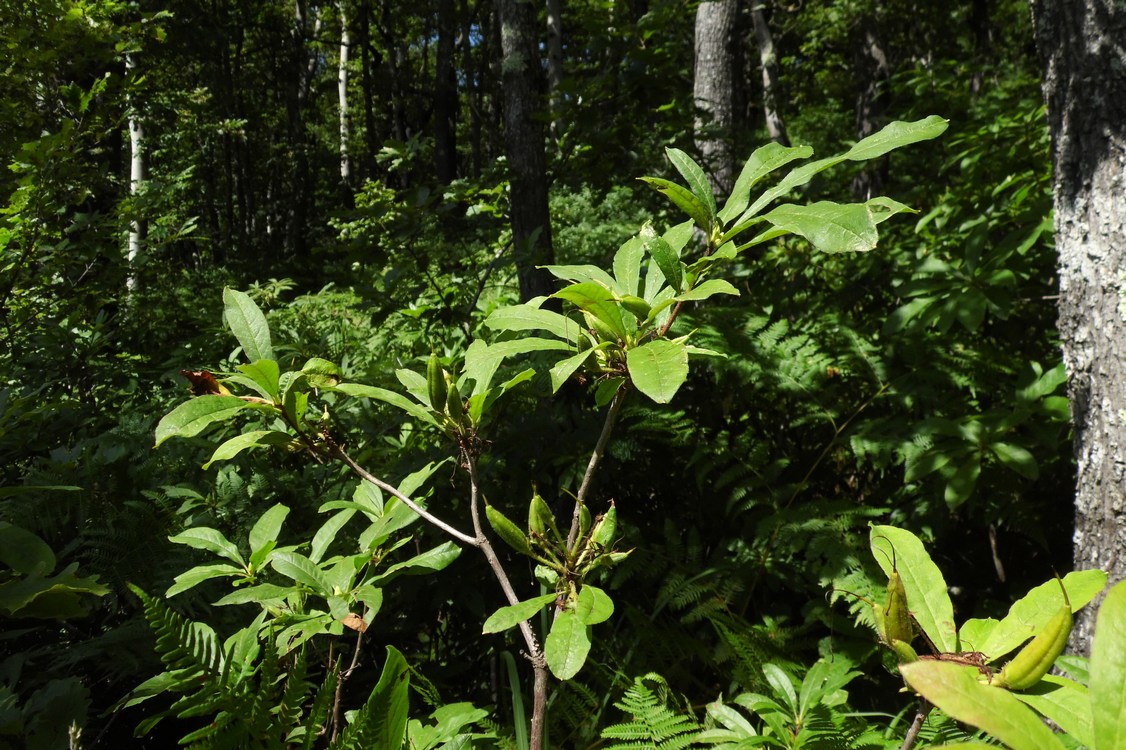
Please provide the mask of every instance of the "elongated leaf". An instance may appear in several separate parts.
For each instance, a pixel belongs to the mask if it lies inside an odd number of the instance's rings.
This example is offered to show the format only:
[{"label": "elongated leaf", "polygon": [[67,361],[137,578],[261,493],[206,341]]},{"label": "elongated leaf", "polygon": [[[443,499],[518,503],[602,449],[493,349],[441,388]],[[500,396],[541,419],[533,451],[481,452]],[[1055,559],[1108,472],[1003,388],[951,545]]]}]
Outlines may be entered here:
[{"label": "elongated leaf", "polygon": [[615,279],[626,295],[639,295],[639,287],[641,263],[644,255],[644,246],[640,238],[635,236],[626,241],[619,249],[615,255],[613,265]]},{"label": "elongated leaf", "polygon": [[325,553],[340,531],[357,512],[353,509],[343,509],[331,517],[318,529],[311,543],[309,557],[315,563],[320,563]]},{"label": "elongated leaf", "polygon": [[[683,269],[678,255],[663,237],[657,235],[651,226],[647,225],[642,230],[640,235],[646,250],[655,262],[668,284],[678,293],[682,290],[683,280]],[[645,298],[649,300],[648,293]]]},{"label": "elongated leaf", "polygon": [[207,469],[216,461],[227,460],[248,449],[261,447],[287,445],[293,442],[293,438],[286,432],[270,430],[263,430],[244,433],[231,438],[218,446],[208,461],[203,465],[203,469]]},{"label": "elongated leaf", "polygon": [[212,423],[227,420],[240,411],[249,407],[247,402],[235,396],[213,395],[205,395],[193,398],[181,404],[161,419],[155,431],[156,446],[160,445],[166,440],[172,437],[191,437],[196,435]]},{"label": "elongated leaf", "polygon": [[897,569],[907,596],[909,610],[920,627],[940,652],[955,652],[959,651],[953,616],[953,608],[942,573],[932,560],[919,539],[910,532],[896,527],[872,525],[870,536],[870,544],[874,557],[888,577]]},{"label": "elongated leaf", "polygon": [[546,605],[556,599],[556,594],[547,594],[524,601],[517,604],[503,607],[494,612],[484,623],[482,633],[486,634],[502,632],[532,617]]},{"label": "elongated leaf", "polygon": [[562,341],[533,337],[520,339],[487,344],[481,339],[476,339],[466,350],[464,364],[466,377],[475,381],[474,394],[487,391],[497,369],[507,357],[538,351],[553,350],[569,350],[571,346]]},{"label": "elongated leaf", "polygon": [[246,566],[236,546],[217,530],[209,527],[196,527],[187,529],[177,535],[169,537],[169,541],[210,552],[233,562],[241,568]]},{"label": "elongated leaf", "polygon": [[165,593],[165,597],[169,598],[188,590],[205,581],[222,577],[240,577],[245,575],[245,571],[240,567],[236,567],[226,563],[194,567],[176,576],[173,584]]},{"label": "elongated leaf", "polygon": [[860,161],[879,157],[894,149],[917,142],[932,139],[942,134],[948,127],[948,121],[935,115],[913,122],[897,121],[890,123],[876,133],[856,143],[844,156],[849,160]]},{"label": "elongated leaf", "polygon": [[284,601],[285,597],[298,591],[297,587],[289,586],[281,586],[274,584],[258,584],[260,585],[239,588],[214,603],[215,606],[224,606],[251,603],[264,604]]},{"label": "elongated leaf", "polygon": [[1021,446],[1003,442],[992,443],[989,447],[1002,463],[1023,477],[1033,480],[1037,479],[1039,475],[1038,464],[1030,452]]},{"label": "elongated leaf", "polygon": [[266,398],[274,401],[278,401],[280,381],[280,370],[278,364],[272,360],[265,359],[254,361],[248,364],[239,365],[237,369],[246,375],[249,380],[247,384]]},{"label": "elongated leaf", "polygon": [[708,230],[713,223],[717,208],[713,191],[704,171],[687,153],[675,148],[666,148],[666,154],[674,166],[686,181],[694,196],[707,208],[709,215],[709,223],[704,227]]},{"label": "elongated leaf", "polygon": [[676,301],[695,301],[704,300],[716,294],[727,294],[739,296],[739,291],[728,281],[721,279],[709,279],[699,284],[690,290],[681,294],[676,297]]},{"label": "elongated leaf", "polygon": [[249,533],[250,550],[253,552],[261,548],[268,542],[276,542],[282,525],[290,510],[287,506],[278,503],[262,514]]},{"label": "elongated leaf", "polygon": [[591,626],[608,620],[614,612],[614,605],[612,599],[601,589],[589,584],[584,584],[580,592],[576,604],[575,611],[581,621],[586,625]]},{"label": "elongated leaf", "polygon": [[[993,661],[1007,654],[1041,631],[1059,610],[1064,601],[1059,582],[1051,580],[1032,589],[1023,597],[1012,605],[1008,613],[991,631],[987,640],[978,647],[988,661]],[[1061,580],[1074,612],[1092,600],[1105,586],[1107,578],[1105,572],[1098,570],[1071,572]]]},{"label": "elongated leaf", "polygon": [[693,222],[706,230],[710,229],[711,221],[711,215],[707,206],[688,189],[674,182],[660,178],[650,177],[642,177],[641,180],[653,186],[661,193],[665,195],[691,218]]},{"label": "elongated leaf", "polygon": [[372,750],[400,750],[404,742],[408,720],[409,706],[409,667],[403,655],[392,646],[387,646],[387,657],[379,680],[364,710],[373,721],[374,731],[364,731],[364,737]]},{"label": "elongated leaf", "polygon": [[613,292],[597,284],[590,282],[569,285],[556,292],[553,296],[570,302],[593,316],[603,323],[621,338],[626,338],[627,332],[621,314],[621,310],[615,301]]},{"label": "elongated leaf", "polygon": [[440,571],[452,563],[461,553],[461,548],[452,542],[444,542],[438,546],[402,562],[392,565],[383,573],[373,578],[371,583],[382,585],[401,575],[420,575]]},{"label": "elongated leaf", "polygon": [[688,362],[688,353],[684,345],[664,339],[657,339],[627,351],[627,367],[632,381],[637,389],[657,403],[669,403],[687,377],[689,369]]},{"label": "elongated leaf", "polygon": [[556,393],[559,389],[587,360],[595,350],[589,349],[559,361],[550,370],[550,377],[552,385],[552,392]]},{"label": "elongated leaf", "polygon": [[408,394],[412,396],[421,404],[425,406],[429,405],[428,382],[426,377],[420,373],[404,368],[400,368],[395,371],[396,378],[403,386]]},{"label": "elongated leaf", "polygon": [[616,280],[600,267],[588,264],[582,265],[547,265],[542,267],[557,277],[566,280],[578,283],[594,283],[620,294],[626,292],[618,287]]},{"label": "elongated leaf", "polygon": [[1043,716],[1053,721],[1082,745],[1091,748],[1095,747],[1092,720],[1092,708],[1087,688],[1073,681],[1052,675],[1045,675],[1040,681],[1026,691],[1013,693],[1020,700]]},{"label": "elongated leaf", "polygon": [[223,293],[224,305],[224,319],[243,349],[248,359],[252,362],[259,360],[274,360],[274,355],[268,325],[264,314],[249,296],[240,291],[225,288]]},{"label": "elongated leaf", "polygon": [[545,642],[545,656],[551,672],[557,679],[568,680],[575,676],[584,664],[591,646],[589,627],[583,623],[574,611],[562,611],[554,621]]},{"label": "elongated leaf", "polygon": [[813,149],[808,146],[787,147],[775,142],[771,142],[755,150],[744,165],[725,205],[719,213],[719,218],[724,222],[728,222],[741,214],[749,204],[750,190],[764,177],[775,170],[795,160],[806,158],[813,155]]},{"label": "elongated leaf", "polygon": [[340,383],[331,389],[352,397],[363,398],[370,398],[378,400],[400,409],[415,418],[427,424],[438,424],[429,410],[399,394],[389,390],[372,386],[350,383]]},{"label": "elongated leaf", "polygon": [[548,332],[572,343],[578,342],[581,326],[574,320],[553,311],[536,308],[526,305],[514,305],[497,309],[485,320],[485,325],[491,329],[516,331],[523,330],[540,330]]},{"label": "elongated leaf", "polygon": [[869,251],[876,246],[878,238],[876,225],[868,208],[861,204],[840,204],[823,201],[808,205],[784,204],[767,213],[763,218],[774,226],[806,238],[820,251],[832,253]]},{"label": "elongated leaf", "polygon": [[306,585],[319,595],[328,597],[333,591],[332,587],[321,569],[307,557],[296,552],[290,551],[280,551],[274,554],[270,564],[278,573],[299,583]]},{"label": "elongated leaf", "polygon": [[1093,714],[1094,735],[1094,747],[1098,750],[1121,750],[1126,747],[1126,580],[1116,584],[1107,595],[1098,613],[1090,661],[1090,696]]},{"label": "elongated leaf", "polygon": [[923,660],[900,665],[900,671],[910,686],[921,695],[957,720],[985,730],[1015,750],[1063,750],[1063,745],[1037,715],[1007,691],[979,683],[977,679],[978,671],[975,667],[934,660]]}]

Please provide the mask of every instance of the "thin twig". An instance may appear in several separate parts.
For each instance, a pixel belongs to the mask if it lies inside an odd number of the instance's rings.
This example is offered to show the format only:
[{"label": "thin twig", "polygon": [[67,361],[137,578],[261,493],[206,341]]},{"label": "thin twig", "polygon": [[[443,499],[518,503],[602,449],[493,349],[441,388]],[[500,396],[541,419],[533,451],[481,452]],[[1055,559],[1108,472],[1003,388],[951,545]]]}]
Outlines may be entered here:
[{"label": "thin twig", "polygon": [[919,706],[913,722],[906,735],[900,750],[911,750],[928,715],[933,706],[926,699],[920,698]]},{"label": "thin twig", "polygon": [[397,498],[418,515],[433,525],[439,528],[463,543],[475,547],[480,547],[479,539],[460,531],[432,514],[396,488],[373,475],[358,464],[338,445],[333,445],[332,450],[354,473]]},{"label": "thin twig", "polygon": [[580,529],[582,507],[585,503],[595,472],[603,456],[614,426],[628,390],[623,383],[616,392],[606,416],[601,433],[593,450],[581,484],[577,494],[570,528],[567,540],[567,553],[570,554],[577,541]]}]

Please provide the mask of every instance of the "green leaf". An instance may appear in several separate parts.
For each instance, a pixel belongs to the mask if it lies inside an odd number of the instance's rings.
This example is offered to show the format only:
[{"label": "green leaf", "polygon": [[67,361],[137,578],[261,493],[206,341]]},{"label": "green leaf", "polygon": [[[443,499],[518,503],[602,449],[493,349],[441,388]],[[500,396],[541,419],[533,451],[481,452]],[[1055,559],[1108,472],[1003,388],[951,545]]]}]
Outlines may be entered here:
[{"label": "green leaf", "polygon": [[422,575],[442,570],[451,564],[461,553],[461,548],[452,542],[444,542],[436,547],[426,551],[407,560],[390,566],[386,571],[372,579],[370,583],[382,585],[401,575]]},{"label": "green leaf", "polygon": [[664,339],[657,339],[627,351],[627,367],[632,381],[637,389],[657,403],[669,403],[688,376],[688,353],[684,345]]},{"label": "green leaf", "polygon": [[922,630],[941,653],[959,651],[953,616],[953,608],[946,583],[940,570],[927,553],[921,541],[911,532],[891,526],[872,525],[870,533],[870,544],[873,555],[889,578],[894,570],[898,571],[907,595],[909,610]]},{"label": "green leaf", "polygon": [[513,305],[499,308],[485,320],[485,325],[491,329],[515,331],[524,330],[542,330],[557,336],[562,339],[574,343],[578,341],[582,330],[580,324],[569,318],[553,311],[536,308],[528,305]]},{"label": "green leaf", "polygon": [[933,660],[922,660],[900,666],[900,671],[910,686],[953,718],[984,730],[996,737],[1014,750],[1063,750],[1064,746],[1034,712],[1025,706],[1008,691],[982,684],[977,679],[979,672],[975,667]]},{"label": "green leaf", "polygon": [[639,292],[639,287],[641,264],[645,252],[644,245],[640,238],[635,236],[626,241],[618,250],[613,260],[613,267],[615,279],[626,295],[636,296]]},{"label": "green leaf", "polygon": [[709,222],[703,227],[710,230],[717,210],[714,194],[711,186],[703,169],[686,153],[677,148],[666,148],[666,154],[674,166],[686,181],[693,194],[708,210]]},{"label": "green leaf", "polygon": [[[593,349],[588,349],[561,360],[551,367],[550,372],[550,377],[552,385],[552,392],[556,393],[559,389],[587,360],[595,350]],[[600,347],[605,346],[603,343]]]},{"label": "green leaf", "polygon": [[621,310],[616,302],[613,292],[598,284],[590,282],[584,282],[565,287],[556,292],[553,296],[570,302],[593,316],[603,323],[619,337],[624,339],[627,334],[621,315]]},{"label": "green leaf", "polygon": [[710,279],[701,283],[689,290],[679,295],[675,299],[678,301],[697,301],[704,300],[716,294],[727,294],[739,296],[739,291],[728,281],[721,279]]},{"label": "green leaf", "polygon": [[246,375],[249,379],[249,386],[271,401],[278,401],[280,372],[277,362],[267,359],[253,361],[248,364],[239,365],[237,369]]},{"label": "green leaf", "polygon": [[653,186],[661,193],[665,195],[691,218],[693,222],[706,230],[710,229],[711,215],[707,206],[689,190],[682,186],[666,179],[651,177],[644,177],[640,180]]},{"label": "green leaf", "polygon": [[486,634],[502,632],[511,628],[535,615],[546,605],[556,599],[556,595],[552,593],[533,598],[513,605],[503,607],[494,612],[484,623],[482,633]]},{"label": "green leaf", "polygon": [[616,280],[600,267],[589,264],[582,265],[546,265],[541,267],[550,272],[558,278],[578,283],[593,283],[620,294],[625,292],[618,287]]},{"label": "green leaf", "polygon": [[[1032,589],[1023,597],[1011,606],[1006,616],[992,629],[987,641],[979,645],[978,650],[984,654],[987,662],[993,661],[1014,650],[1027,640],[1041,631],[1059,610],[1064,601],[1059,582],[1053,579]],[[1074,612],[1089,602],[1106,586],[1107,574],[1100,570],[1088,570],[1069,573],[1061,580]]]},{"label": "green leaf", "polygon": [[436,420],[429,410],[399,394],[389,390],[372,386],[350,383],[341,383],[330,389],[349,396],[359,398],[369,398],[385,402],[407,413],[411,416],[427,424],[436,425]]},{"label": "green leaf", "polygon": [[250,603],[254,603],[262,605],[282,602],[287,596],[299,590],[293,586],[281,586],[274,584],[261,584],[253,586],[240,588],[214,602],[214,606],[225,606]]},{"label": "green leaf", "polygon": [[236,563],[241,568],[245,568],[245,564],[236,546],[228,540],[221,532],[209,527],[193,527],[185,530],[179,534],[169,537],[169,541],[199,549],[205,550]]},{"label": "green leaf", "polygon": [[1108,593],[1098,613],[1090,660],[1090,682],[1089,693],[1092,707],[1094,731],[1094,747],[1100,750],[1121,750],[1126,747],[1126,582],[1118,582]]},{"label": "green leaf", "polygon": [[582,623],[588,626],[596,625],[609,619],[614,611],[614,605],[612,599],[601,589],[589,584],[584,584],[580,592],[575,608],[575,612]]},{"label": "green leaf", "polygon": [[968,458],[947,481],[944,497],[947,504],[951,509],[956,508],[968,500],[972,494],[980,477],[981,463],[979,456],[975,455]]},{"label": "green leaf", "polygon": [[1027,479],[1036,480],[1039,475],[1037,462],[1030,452],[1023,447],[1003,442],[996,442],[989,446],[992,451],[1006,466]]},{"label": "green leaf", "polygon": [[933,115],[921,120],[909,122],[897,121],[890,123],[876,133],[861,140],[844,154],[845,158],[855,161],[867,160],[881,156],[894,149],[917,142],[935,138],[947,130],[949,122],[940,116]]},{"label": "green leaf", "polygon": [[276,542],[282,525],[290,510],[287,506],[278,503],[262,514],[249,533],[249,540],[251,551],[253,552],[263,547],[267,542]]},{"label": "green leaf", "polygon": [[334,540],[339,532],[354,515],[356,511],[352,509],[344,509],[329,518],[318,530],[314,536],[310,548],[310,559],[315,563],[320,563],[325,552]]},{"label": "green leaf", "polygon": [[786,204],[776,207],[762,218],[779,228],[803,237],[823,252],[832,253],[869,251],[877,245],[878,233],[870,210],[864,204],[844,204],[823,201],[808,205]]},{"label": "green leaf", "polygon": [[293,442],[293,438],[286,432],[270,430],[263,430],[244,433],[231,438],[218,446],[210,458],[203,466],[204,470],[208,469],[214,462],[232,458],[244,450],[259,447],[287,445]]},{"label": "green leaf", "polygon": [[371,719],[363,736],[371,750],[400,750],[404,744],[409,710],[409,667],[403,655],[392,646],[387,646],[387,657],[379,680],[363,712]]},{"label": "green leaf", "polygon": [[166,440],[172,437],[194,437],[213,422],[227,420],[240,411],[249,407],[247,402],[235,396],[219,395],[206,395],[193,398],[181,404],[161,419],[155,431],[156,446],[160,445]]},{"label": "green leaf", "polygon": [[1095,747],[1092,723],[1092,707],[1087,688],[1073,681],[1048,674],[1028,690],[1012,693],[1021,701],[1052,721],[1084,746],[1091,748]]},{"label": "green leaf", "polygon": [[795,160],[807,158],[813,154],[813,149],[808,146],[787,147],[775,142],[771,142],[755,150],[744,165],[725,205],[719,213],[719,217],[725,224],[741,214],[748,205],[750,190],[763,178],[771,172]]},{"label": "green leaf", "polygon": [[4,521],[0,521],[0,561],[19,574],[48,574],[53,571],[56,565],[56,557],[50,546],[39,536],[23,528]]},{"label": "green leaf", "polygon": [[[645,225],[640,234],[646,250],[656,263],[667,283],[678,293],[682,290],[683,280],[683,269],[678,255],[663,237],[657,235],[651,225]],[[647,293],[645,299],[650,300]]]},{"label": "green leaf", "polygon": [[552,624],[551,629],[545,641],[545,657],[552,673],[558,680],[568,680],[575,676],[586,661],[591,645],[589,627],[583,623],[575,612],[565,610],[559,614]]},{"label": "green leaf", "polygon": [[247,575],[242,568],[223,563],[210,565],[194,567],[176,576],[173,584],[165,593],[165,597],[169,598],[188,590],[205,581],[222,577],[242,577]]},{"label": "green leaf", "polygon": [[475,381],[474,394],[488,390],[489,386],[500,364],[508,357],[537,351],[568,350],[572,348],[569,344],[559,340],[530,337],[521,339],[486,344],[483,339],[475,339],[467,349],[465,355],[464,366],[466,377]]},{"label": "green leaf", "polygon": [[282,575],[307,586],[320,596],[328,596],[333,593],[333,589],[322,570],[308,558],[296,552],[290,551],[280,551],[275,553],[270,563],[277,572]]},{"label": "green leaf", "polygon": [[249,296],[240,291],[225,288],[223,293],[225,322],[240,343],[249,361],[274,360],[269,328],[264,314]]}]

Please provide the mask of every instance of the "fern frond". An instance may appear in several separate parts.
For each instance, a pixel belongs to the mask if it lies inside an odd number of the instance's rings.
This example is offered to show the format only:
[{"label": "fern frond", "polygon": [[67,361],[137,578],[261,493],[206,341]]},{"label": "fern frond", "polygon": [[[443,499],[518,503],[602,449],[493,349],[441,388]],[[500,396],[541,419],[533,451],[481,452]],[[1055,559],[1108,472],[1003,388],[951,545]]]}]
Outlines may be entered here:
[{"label": "fern frond", "polygon": [[667,705],[667,699],[650,688],[646,683],[653,682],[660,688],[667,690],[667,686],[659,675],[651,673],[637,678],[616,706],[631,716],[630,721],[609,726],[602,731],[602,738],[621,741],[607,746],[606,750],[627,750],[631,748],[650,748],[654,750],[679,750],[695,745],[694,739],[701,727],[693,716],[672,711]]}]

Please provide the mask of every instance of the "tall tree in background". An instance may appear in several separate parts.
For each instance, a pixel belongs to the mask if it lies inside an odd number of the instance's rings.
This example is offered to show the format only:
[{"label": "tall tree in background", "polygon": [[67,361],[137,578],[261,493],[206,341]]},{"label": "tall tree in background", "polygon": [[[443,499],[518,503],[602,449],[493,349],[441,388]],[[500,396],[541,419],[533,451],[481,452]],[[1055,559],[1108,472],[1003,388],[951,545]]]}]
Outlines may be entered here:
[{"label": "tall tree in background", "polygon": [[454,58],[457,27],[454,0],[438,0],[438,34],[435,64],[434,126],[436,175],[440,183],[447,184],[457,177],[457,144],[456,131],[458,103],[457,75]]},{"label": "tall tree in background", "polygon": [[339,3],[340,37],[340,42],[338,64],[338,73],[339,127],[340,172],[341,180],[346,184],[350,183],[351,167],[349,149],[350,129],[349,131],[348,69],[349,55],[351,43],[348,24],[348,15],[344,0]]},{"label": "tall tree in background", "polygon": [[[883,115],[886,104],[886,89],[891,71],[880,28],[881,0],[874,0],[866,11],[859,16],[855,25],[855,65],[859,86],[856,104],[856,139],[860,140],[876,132],[883,124]],[[854,179],[852,189],[856,198],[862,201],[882,193],[887,174],[887,159],[883,158],[865,167]]]},{"label": "tall tree in background", "polygon": [[[1114,0],[1032,0],[1033,18],[1044,72],[1043,85],[1051,134],[1055,220],[1060,279],[1059,330],[1068,371],[1077,471],[1074,565],[1077,569],[1097,567],[1108,571],[1112,582],[1126,577],[1126,404],[1126,332],[1122,304],[1123,274],[1126,269],[1126,69],[1122,64],[1126,49],[1120,30],[1126,22],[1126,6]],[[1094,618],[1080,616],[1071,644],[1082,652],[1088,651]]]},{"label": "tall tree in background", "polygon": [[790,143],[784,120],[779,110],[781,95],[777,61],[772,34],[766,14],[767,0],[753,0],[751,11],[754,35],[759,52],[762,73],[764,118],[767,130],[772,140],[788,146]]},{"label": "tall tree in background", "polygon": [[510,178],[511,221],[520,294],[523,300],[552,293],[554,289],[551,275],[537,266],[553,263],[553,246],[548,207],[548,187],[543,127],[536,115],[544,111],[542,91],[542,69],[539,62],[535,7],[531,3],[518,0],[499,0],[497,8],[501,28],[503,105],[505,146]]},{"label": "tall tree in background", "polygon": [[733,39],[739,0],[706,0],[698,5],[695,22],[695,58],[693,80],[693,100],[697,114],[695,122],[695,143],[709,173],[713,189],[722,194],[727,193],[733,185],[735,165],[730,135],[734,119],[734,81],[735,63]]},{"label": "tall tree in background", "polygon": [[[144,153],[144,134],[135,93],[130,93],[127,98],[130,164],[129,195],[136,197],[142,188],[145,172]],[[139,218],[133,218],[130,222],[127,243],[126,256],[129,270],[126,282],[127,292],[133,292],[137,284],[136,267],[141,250],[142,236],[142,227]],[[137,79],[135,53],[128,53],[125,58],[125,65],[130,85]]]}]

